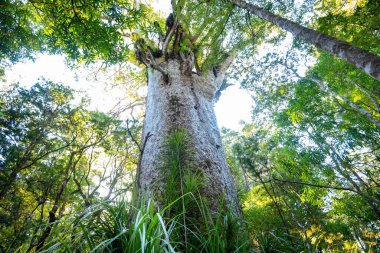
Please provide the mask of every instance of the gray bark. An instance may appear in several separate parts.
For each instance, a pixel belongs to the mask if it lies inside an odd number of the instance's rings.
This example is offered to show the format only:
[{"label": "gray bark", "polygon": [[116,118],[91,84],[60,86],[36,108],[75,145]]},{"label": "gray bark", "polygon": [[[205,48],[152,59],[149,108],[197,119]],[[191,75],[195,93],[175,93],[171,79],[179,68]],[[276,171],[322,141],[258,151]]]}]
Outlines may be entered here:
[{"label": "gray bark", "polygon": [[213,98],[219,82],[211,73],[200,76],[195,74],[185,75],[184,69],[179,60],[169,60],[159,65],[169,74],[167,79],[160,71],[150,68],[148,70],[148,90],[146,110],[142,139],[146,141],[146,136],[150,136],[145,144],[137,174],[137,186],[140,195],[153,195],[158,203],[164,197],[165,180],[162,165],[162,148],[165,138],[171,129],[178,127],[185,130],[195,153],[194,158],[196,167],[201,169],[205,181],[205,185],[202,193],[213,210],[218,207],[223,199],[233,213],[240,214],[240,208],[238,204],[236,192],[230,169],[227,164],[219,130],[217,124],[213,106]]},{"label": "gray bark", "polygon": [[305,27],[294,22],[271,13],[255,5],[246,2],[242,0],[230,0],[230,2],[242,8],[247,10],[260,18],[270,22],[293,34],[293,35],[326,51],[342,59],[359,68],[380,82],[380,57],[346,42],[332,37],[314,30]]}]

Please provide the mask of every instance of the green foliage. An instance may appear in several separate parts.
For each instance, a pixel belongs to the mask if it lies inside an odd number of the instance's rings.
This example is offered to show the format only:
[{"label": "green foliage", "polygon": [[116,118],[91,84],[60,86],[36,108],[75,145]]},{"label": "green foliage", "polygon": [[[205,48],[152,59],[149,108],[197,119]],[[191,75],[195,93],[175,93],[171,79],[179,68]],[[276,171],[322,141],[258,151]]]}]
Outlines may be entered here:
[{"label": "green foliage", "polygon": [[[136,147],[131,139],[127,138],[127,129],[123,126],[121,121],[115,120],[105,114],[86,110],[84,101],[79,104],[73,104],[74,91],[60,84],[55,84],[49,81],[43,80],[28,89],[15,86],[3,95],[0,101],[0,169],[0,234],[1,246],[10,252],[17,251],[22,252],[41,249],[48,238],[51,231],[68,212],[80,211],[102,199],[111,199],[119,194],[124,193],[127,185],[132,183],[127,179],[120,180],[128,174],[128,170],[133,170],[137,161],[133,154],[136,154]],[[108,191],[100,190],[106,186]]]},{"label": "green foliage", "polygon": [[29,8],[21,1],[2,0],[0,3],[0,20],[1,24],[0,31],[0,59],[8,58],[12,62],[16,62],[20,59],[30,57],[34,50],[37,50],[41,45],[41,41],[38,32],[35,31],[33,23],[33,15]]},{"label": "green foliage", "polygon": [[126,200],[108,201],[101,201],[90,206],[78,213],[66,216],[61,219],[59,226],[55,226],[42,252],[60,251],[71,252],[138,252],[142,251],[157,252],[246,252],[249,247],[246,237],[238,237],[244,234],[240,229],[238,221],[231,214],[222,212],[214,213],[210,210],[200,194],[202,178],[198,173],[193,174],[191,169],[192,159],[191,149],[187,140],[185,132],[179,129],[175,129],[167,136],[163,156],[168,170],[167,181],[166,201],[160,211],[155,208],[152,200],[140,199],[140,203],[136,207]]},{"label": "green foliage", "polygon": [[[235,175],[249,230],[256,250],[260,252],[318,252],[322,250],[334,252],[376,252],[378,246],[380,210],[379,161],[380,84],[348,64],[327,54],[316,51],[280,32],[267,23],[235,7],[228,1],[173,1],[173,13],[180,26],[169,44],[169,51],[178,51],[177,57],[194,53],[196,66],[205,71],[217,66],[230,56],[240,52],[240,58],[233,74],[255,98],[254,122],[244,126],[242,133],[226,132],[228,161]],[[162,156],[166,173],[165,202],[154,205],[154,200],[141,200],[138,206],[132,206],[128,200],[112,201],[122,194],[127,198],[132,194],[130,187],[138,154],[135,143],[141,129],[139,122],[134,122],[130,128],[109,115],[85,109],[86,103],[74,104],[75,92],[62,85],[42,80],[30,89],[15,87],[0,97],[0,248],[10,252],[42,251],[87,252],[176,252],[247,252],[250,246],[244,232],[238,232],[244,223],[225,211],[222,199],[218,210],[212,209],[202,196],[203,176],[193,162],[193,151],[184,131],[176,128],[168,134]],[[164,19],[142,3],[137,11],[132,1],[17,1],[2,0],[0,4],[0,57],[3,64],[7,60],[13,62],[32,57],[34,52],[63,53],[76,62],[92,62],[101,59],[109,63],[132,61],[129,45],[144,37],[143,49],[159,53],[157,46],[164,35]],[[379,53],[379,2],[374,0],[353,2],[324,0],[316,2],[317,12],[309,13],[313,3],[308,0],[294,8],[292,1],[260,1],[256,4],[267,10],[310,25],[325,33],[344,40],[375,53]],[[300,62],[307,62],[306,71],[297,68]],[[254,59],[245,56],[257,53]],[[141,80],[141,75],[131,75]]]},{"label": "green foliage", "polygon": [[238,223],[241,222],[229,212],[225,212],[223,201],[221,201],[218,212],[214,213],[208,206],[213,203],[207,203],[202,195],[203,179],[201,171],[194,168],[193,159],[194,155],[186,135],[186,131],[179,129],[174,129],[168,134],[163,150],[163,169],[167,171],[165,182],[165,198],[164,209],[167,213],[164,217],[174,218],[176,224],[173,229],[172,241],[177,251],[194,252],[233,252],[250,248],[244,231],[239,231]]},{"label": "green foliage", "polygon": [[[255,103],[253,123],[245,125],[241,134],[234,134],[229,157],[230,163],[242,171],[246,179],[245,185],[250,185],[251,189],[243,200],[245,218],[248,222],[258,250],[264,252],[278,251],[289,252],[317,252],[321,250],[335,252],[378,252],[380,194],[378,190],[379,179],[379,96],[378,92],[380,83],[345,62],[325,53],[314,52],[317,59],[313,62],[307,49],[297,41],[291,45],[284,43],[290,50],[285,55],[274,50],[251,61],[242,59],[236,73],[236,77],[244,81],[243,86],[251,91]],[[351,9],[345,9],[350,3],[342,1],[333,1],[334,3],[319,9],[323,14],[314,25],[325,33],[348,41],[376,53],[378,49],[376,24],[378,4],[372,1],[358,2],[358,6]],[[300,61],[310,62],[310,69],[301,77],[303,70],[297,68]],[[231,138],[232,133],[228,133],[227,138]]]},{"label": "green foliage", "polygon": [[[205,221],[212,220],[203,231],[197,230],[192,230],[187,225],[182,223],[179,217],[168,218],[167,211],[174,205],[182,200],[178,199],[166,206],[160,211],[155,208],[152,200],[141,200],[138,206],[132,206],[130,202],[123,200],[118,200],[113,202],[105,201],[96,204],[92,206],[80,213],[67,216],[60,221],[61,225],[52,231],[51,238],[41,252],[146,252],[182,252],[181,249],[186,247],[187,252],[247,252],[247,246],[241,238],[241,245],[235,245],[237,248],[229,248],[231,237],[228,233],[232,228],[236,230],[239,229],[231,216],[220,215],[211,219],[210,214],[205,205],[199,203],[203,213]],[[177,233],[185,228],[195,241],[186,245],[184,241],[178,240],[179,236]],[[185,195],[180,198],[188,197]]]},{"label": "green foliage", "polygon": [[[197,62],[203,71],[210,70],[213,66],[217,66],[223,62],[228,56],[236,55],[238,51],[248,45],[253,43],[253,37],[257,36],[259,30],[262,29],[262,22],[254,18],[248,18],[242,19],[241,17],[245,15],[245,12],[236,8],[228,1],[209,1],[205,2],[189,1],[180,1],[175,2],[173,5],[175,13],[186,34],[188,42],[182,44],[190,49],[187,50],[193,51]],[[257,41],[255,38],[255,42],[259,43],[259,35]]]},{"label": "green foliage", "polygon": [[136,24],[137,20],[143,17],[144,13],[134,10],[131,2],[127,1],[89,1],[85,2],[79,1],[47,1],[43,2],[31,2],[30,7],[35,11],[35,15],[39,17],[36,23],[40,26],[47,49],[55,53],[64,53],[70,58],[74,60],[84,60],[91,62],[99,58],[111,63],[121,62],[127,58],[128,54],[128,47],[123,40],[122,34],[124,29],[132,29]]},{"label": "green foliage", "polygon": [[317,20],[316,25],[320,31],[343,40],[345,40],[353,44],[375,53],[379,53],[379,42],[380,44],[379,34],[380,22],[378,16],[380,9],[380,5],[378,1],[371,0],[367,1],[358,1],[356,8],[342,7],[347,3],[337,1],[337,7],[331,4],[320,9],[325,15]]},{"label": "green foliage", "polygon": [[[368,252],[376,252],[378,231],[379,207],[379,193],[378,188],[379,176],[378,169],[379,165],[378,152],[379,128],[363,114],[359,113],[356,106],[367,109],[374,119],[379,119],[376,108],[377,102],[375,91],[379,84],[341,61],[336,61],[329,56],[322,55],[320,60],[308,74],[313,76],[322,75],[335,94],[320,88],[315,81],[305,79],[285,85],[278,85],[268,82],[266,87],[253,87],[256,106],[254,112],[256,116],[253,125],[246,125],[233,147],[231,160],[235,160],[234,164],[247,174],[249,184],[253,186],[244,203],[246,218],[252,229],[252,233],[257,242],[257,248],[265,252],[275,250],[279,250],[287,252],[312,251],[319,249],[341,252],[360,252],[361,248]],[[346,74],[331,74],[331,68],[339,69]],[[336,93],[355,103],[350,105],[338,97]],[[361,85],[353,85],[352,80]]]},{"label": "green foliage", "polygon": [[173,224],[165,221],[162,216],[162,212],[157,212],[151,200],[145,201],[141,201],[141,205],[133,208],[128,201],[123,200],[119,200],[115,202],[101,202],[85,210],[78,217],[72,216],[62,222],[67,226],[55,230],[52,235],[52,239],[42,252],[56,252],[60,251],[71,252],[170,252],[175,252],[169,240],[172,233]]},{"label": "green foliage", "polygon": [[142,23],[147,15],[147,9],[143,6],[137,11],[133,6],[133,1],[76,1],[10,1],[6,0],[1,2],[1,28],[0,55],[1,59],[8,59],[14,62],[30,56],[35,52],[47,51],[53,53],[63,53],[72,60],[77,61],[93,62],[100,59],[108,63],[115,63],[124,61],[128,58],[130,53],[127,42],[122,38],[126,34],[131,33],[138,23]]},{"label": "green foliage", "polygon": [[[296,252],[305,251],[309,247],[327,250],[347,251],[351,249],[355,253],[359,248],[355,238],[362,237],[369,252],[374,252],[376,241],[378,218],[376,211],[377,205],[367,200],[372,196],[378,199],[377,195],[366,196],[370,191],[366,190],[367,185],[359,185],[359,189],[355,189],[349,177],[355,177],[351,170],[359,168],[349,167],[347,163],[344,168],[337,168],[330,162],[332,158],[316,145],[309,143],[316,140],[308,139],[309,145],[307,145],[297,137],[299,131],[277,128],[282,132],[278,133],[263,130],[257,126],[240,138],[234,147],[231,159],[239,161],[238,165],[248,175],[248,181],[253,187],[243,201],[244,213],[252,234],[257,243],[257,248],[265,252],[276,250],[288,252]],[[365,174],[361,174],[362,179],[369,183],[365,178]],[[373,181],[376,173],[371,174]],[[376,191],[376,187],[372,186],[372,191]]]},{"label": "green foliage", "polygon": [[[299,81],[287,87],[285,92],[266,92],[258,91],[256,98],[257,107],[255,113],[262,116],[256,118],[253,126],[246,127],[246,132],[238,139],[233,151],[234,159],[238,160],[241,167],[251,175],[255,198],[248,197],[246,201],[246,217],[251,223],[259,244],[263,247],[271,246],[286,251],[299,251],[308,244],[313,247],[331,250],[345,251],[350,250],[354,252],[360,250],[355,238],[366,238],[362,247],[366,247],[369,253],[375,250],[379,210],[377,184],[379,180],[377,169],[379,165],[378,150],[379,129],[364,117],[328,93],[321,91],[315,83],[310,81]],[[277,216],[277,225],[269,224],[268,219],[275,221],[273,216]],[[361,97],[371,103],[368,92]],[[298,245],[293,242],[300,242],[300,235],[305,245]],[[372,88],[376,83],[370,86],[372,80],[368,80],[365,84]],[[343,225],[332,228],[333,221]],[[264,196],[257,198],[259,189]],[[336,79],[340,77],[335,75],[327,78]],[[326,63],[316,67],[323,68]],[[265,116],[261,113],[264,108]]]},{"label": "green foliage", "polygon": [[[167,135],[163,149],[163,168],[166,172],[165,179],[166,177],[167,184],[165,184],[165,190],[164,194],[167,196],[166,201],[167,201],[166,205],[186,194],[191,192],[195,192],[202,189],[200,172],[194,171],[193,158],[193,152],[186,136],[186,131],[179,129],[174,129]],[[177,209],[174,213],[179,213]]]}]

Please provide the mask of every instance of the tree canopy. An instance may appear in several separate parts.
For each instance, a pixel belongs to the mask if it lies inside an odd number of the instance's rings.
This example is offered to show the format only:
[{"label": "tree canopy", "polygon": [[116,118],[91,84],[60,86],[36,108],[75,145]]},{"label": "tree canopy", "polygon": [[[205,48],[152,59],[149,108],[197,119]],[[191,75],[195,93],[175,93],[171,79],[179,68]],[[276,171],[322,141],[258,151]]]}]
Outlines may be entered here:
[{"label": "tree canopy", "polygon": [[[69,251],[98,252],[135,252],[141,249],[157,252],[188,250],[207,252],[248,252],[248,248],[258,252],[378,252],[380,245],[380,82],[375,78],[380,69],[377,63],[380,56],[380,2],[375,0],[345,1],[234,1],[220,0],[200,1],[172,0],[172,13],[165,18],[148,4],[125,0],[99,1],[40,1],[0,0],[0,60],[2,68],[44,53],[65,55],[71,64],[94,64],[103,61],[106,70],[118,63],[126,63],[131,68],[119,72],[144,84],[141,69],[145,67],[160,70],[160,61],[174,56],[186,61],[191,59],[188,72],[197,75],[212,73],[217,77],[220,71],[228,69],[221,90],[237,82],[251,95],[254,102],[251,122],[242,122],[242,131],[222,129],[225,152],[238,189],[249,240],[230,240],[230,234],[241,226],[228,213],[212,214],[196,195],[197,183],[179,173],[175,164],[186,165],[179,160],[184,139],[180,131],[168,138],[168,148],[162,159],[175,168],[168,172],[171,176],[170,187],[176,192],[180,186],[175,179],[186,178],[189,189],[184,195],[196,199],[204,224],[200,226],[183,222],[182,203],[168,197],[165,210],[157,210],[150,200],[136,204],[133,179],[145,143],[140,141],[142,119],[108,114],[89,110],[87,101],[69,87],[43,79],[29,88],[10,83],[0,94],[0,250],[6,252]],[[326,35],[343,43],[344,54],[334,48],[330,52],[318,41],[314,45],[299,32],[281,30],[290,23],[315,31],[319,39]],[[359,49],[374,59],[369,72],[341,56]],[[189,240],[185,231],[191,231],[196,239]]]}]

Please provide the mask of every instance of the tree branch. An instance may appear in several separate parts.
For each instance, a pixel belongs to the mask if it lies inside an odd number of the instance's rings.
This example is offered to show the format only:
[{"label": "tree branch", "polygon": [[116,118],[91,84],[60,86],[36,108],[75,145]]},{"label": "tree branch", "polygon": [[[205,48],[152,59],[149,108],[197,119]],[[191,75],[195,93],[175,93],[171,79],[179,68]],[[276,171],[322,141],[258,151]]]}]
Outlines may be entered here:
[{"label": "tree branch", "polygon": [[144,139],[143,145],[141,149],[139,158],[136,173],[136,188],[138,189],[140,185],[140,177],[139,179],[140,174],[140,170],[142,159],[147,142],[152,135],[154,135],[149,132],[148,132]]},{"label": "tree branch", "polygon": [[339,190],[349,191],[353,192],[358,193],[358,191],[354,189],[346,187],[333,186],[327,185],[321,185],[312,183],[297,181],[285,179],[280,179],[273,177],[271,178],[273,179],[266,181],[268,183],[272,181],[282,182],[284,183],[297,184],[310,186],[320,188],[325,188]]},{"label": "tree branch", "polygon": [[126,122],[127,124],[127,130],[128,134],[131,138],[134,143],[135,143],[138,148],[141,154],[143,151],[143,150],[140,146],[140,145],[136,139],[135,139],[130,130],[129,125],[129,120],[128,118]]},{"label": "tree branch", "polygon": [[168,49],[168,46],[173,35],[177,27],[177,22],[175,21],[173,25],[170,29],[166,37],[165,38],[164,42],[162,46],[162,49],[164,57],[165,57]]}]

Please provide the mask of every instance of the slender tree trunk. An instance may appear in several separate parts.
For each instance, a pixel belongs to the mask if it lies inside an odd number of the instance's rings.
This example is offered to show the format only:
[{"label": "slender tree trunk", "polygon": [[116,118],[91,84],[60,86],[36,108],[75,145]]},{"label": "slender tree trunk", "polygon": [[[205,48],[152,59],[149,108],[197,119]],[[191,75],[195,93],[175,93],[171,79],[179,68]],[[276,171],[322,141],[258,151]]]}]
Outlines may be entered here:
[{"label": "slender tree trunk", "polygon": [[160,71],[150,68],[148,70],[148,90],[146,112],[142,138],[144,145],[137,174],[137,184],[139,195],[154,196],[157,203],[162,203],[165,198],[165,181],[162,154],[162,149],[166,137],[171,130],[177,128],[183,129],[186,133],[194,152],[195,166],[202,171],[204,183],[202,194],[213,210],[217,210],[223,199],[232,212],[239,215],[240,210],[232,176],[225,155],[213,107],[213,100],[217,85],[217,81],[212,72],[200,76],[187,71],[184,62],[177,59],[169,59],[160,64],[160,68],[165,70],[167,77]]},{"label": "slender tree trunk", "polygon": [[272,23],[291,33],[295,36],[324,50],[342,59],[359,68],[380,82],[380,57],[341,40],[339,40],[330,36],[305,27],[294,22],[271,13],[255,5],[246,2],[242,0],[230,0],[230,2],[242,8],[247,10],[260,18]]},{"label": "slender tree trunk", "polygon": [[314,78],[308,78],[312,81],[315,82],[319,86],[321,90],[326,92],[326,93],[330,94],[336,99],[339,101],[342,101],[348,105],[356,111],[367,118],[367,119],[378,127],[380,127],[380,122],[375,118],[374,118],[372,114],[362,107],[358,105],[346,98],[339,95],[321,81]]},{"label": "slender tree trunk", "polygon": [[[346,165],[346,167],[340,157],[333,147],[328,144],[324,141],[321,142],[316,140],[314,135],[307,130],[308,135],[317,145],[317,146],[329,156],[330,156],[335,166],[336,171],[350,183],[354,188],[356,193],[362,197],[368,204],[374,212],[376,216],[380,218],[380,211],[378,207],[380,203],[379,200],[372,196],[367,193],[370,189],[367,184],[353,169]],[[360,184],[353,179],[351,177],[350,173],[352,173]],[[311,124],[309,124],[313,130],[313,131],[317,133],[315,127]],[[361,188],[361,186],[365,188],[365,192]],[[323,138],[319,138],[317,139],[323,140]]]}]

